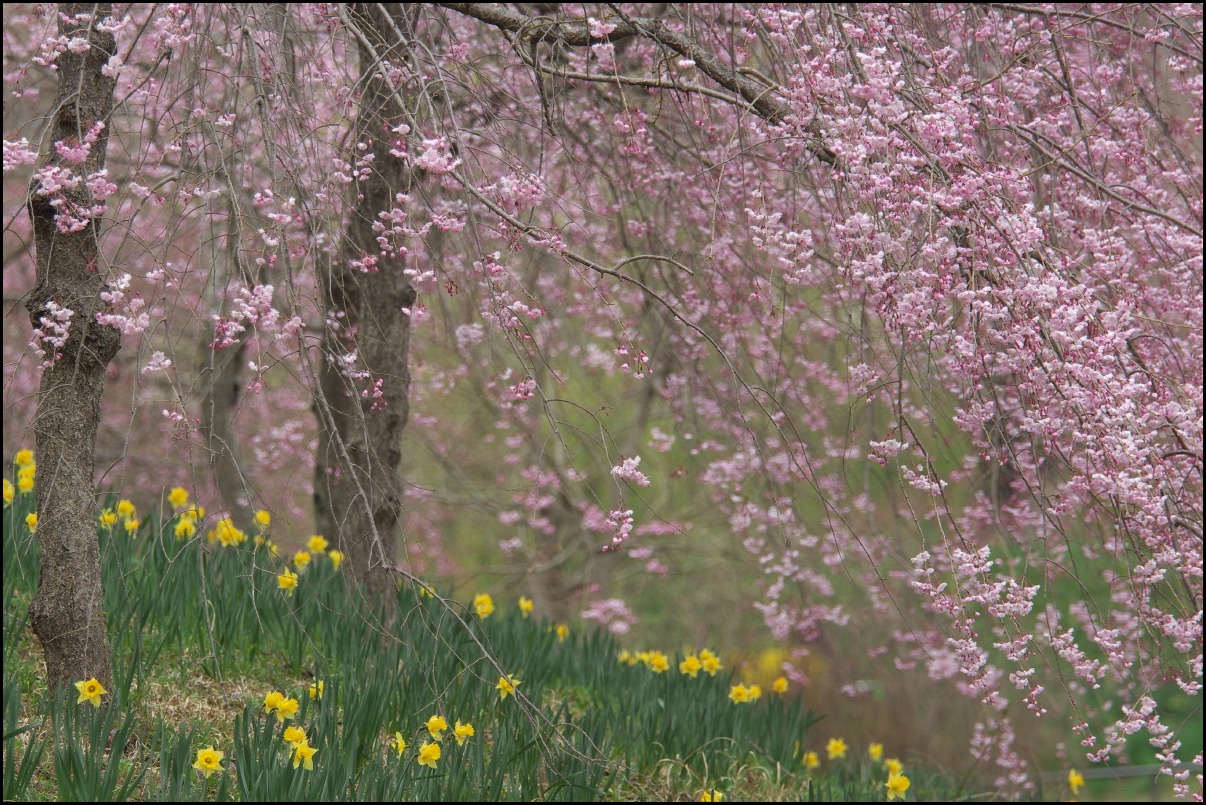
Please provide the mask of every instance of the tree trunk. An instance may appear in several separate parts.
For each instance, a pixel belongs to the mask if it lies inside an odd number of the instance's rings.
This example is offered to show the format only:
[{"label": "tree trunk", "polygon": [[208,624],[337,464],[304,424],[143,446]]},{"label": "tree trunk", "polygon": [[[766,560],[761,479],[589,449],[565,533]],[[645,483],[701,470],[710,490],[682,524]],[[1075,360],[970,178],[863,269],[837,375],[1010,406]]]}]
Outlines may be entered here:
[{"label": "tree trunk", "polygon": [[[320,427],[314,491],[316,520],[320,531],[348,556],[346,566],[374,604],[392,609],[396,591],[392,569],[396,560],[402,492],[398,470],[401,459],[401,435],[408,419],[410,311],[416,296],[399,260],[380,257],[376,272],[364,273],[347,268],[350,259],[381,254],[372,226],[379,212],[395,206],[394,195],[409,192],[413,176],[403,161],[390,155],[386,123],[396,124],[402,113],[386,83],[373,77],[378,68],[372,50],[397,60],[399,43],[388,34],[396,23],[405,32],[411,28],[400,16],[391,24],[378,4],[367,4],[354,7],[353,18],[373,49],[360,42],[361,84],[364,88],[353,142],[369,142],[376,157],[370,176],[357,183],[358,199],[349,224],[346,254],[334,258],[328,271],[320,271],[328,322],[341,313],[337,331],[328,326],[324,333],[319,390],[314,405]],[[353,382],[336,359],[354,352],[360,357],[354,369],[367,369],[371,377]],[[355,383],[372,387],[379,379],[385,407],[363,397]]]},{"label": "tree trunk", "polygon": [[[43,372],[35,424],[38,477],[35,489],[41,569],[39,586],[31,607],[32,626],[43,647],[51,688],[94,677],[107,687],[112,680],[102,586],[94,476],[94,453],[106,368],[120,348],[120,330],[95,322],[105,287],[104,272],[98,268],[98,223],[94,218],[80,231],[60,233],[55,220],[72,205],[85,209],[94,203],[86,186],[58,191],[68,203],[55,207],[36,181],[28,205],[34,228],[38,284],[25,303],[35,329],[52,319],[52,304],[73,311],[66,340],[59,348],[47,347],[46,360],[52,364]],[[113,34],[96,30],[96,23],[111,14],[111,4],[59,4],[59,33],[68,39],[86,38],[91,46],[83,55],[68,47],[58,58],[59,88],[52,133],[54,142],[75,145],[83,141],[97,121],[109,122],[115,81],[100,71],[116,48]],[[69,162],[51,148],[42,166],[63,166],[77,176],[93,174],[104,167],[108,128],[100,131],[83,163]],[[77,14],[90,15],[81,22],[74,21]]]}]

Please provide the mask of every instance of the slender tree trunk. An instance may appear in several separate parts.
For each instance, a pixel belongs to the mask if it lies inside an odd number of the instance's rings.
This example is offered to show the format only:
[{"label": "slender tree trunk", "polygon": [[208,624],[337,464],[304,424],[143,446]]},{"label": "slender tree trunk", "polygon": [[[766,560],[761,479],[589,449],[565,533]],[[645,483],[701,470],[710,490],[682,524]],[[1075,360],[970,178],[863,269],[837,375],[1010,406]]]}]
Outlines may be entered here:
[{"label": "slender tree trunk", "polygon": [[[33,628],[43,647],[51,688],[94,677],[108,687],[111,675],[97,532],[97,505],[94,487],[94,453],[106,368],[120,348],[120,330],[96,323],[106,276],[98,261],[98,222],[92,219],[80,232],[59,232],[55,216],[70,205],[55,206],[35,185],[28,205],[34,228],[38,284],[25,303],[35,329],[58,307],[73,311],[66,343],[45,357],[54,363],[43,371],[35,428],[39,471],[35,490],[41,563],[40,582],[30,610]],[[109,122],[115,81],[100,71],[116,48],[113,34],[96,30],[95,24],[112,13],[110,4],[59,4],[59,33],[68,39],[87,38],[91,47],[82,54],[69,48],[58,57],[59,91],[52,126],[53,142],[81,143],[97,121]],[[67,167],[77,176],[92,174],[104,167],[108,136],[108,126],[100,132],[83,163],[68,162],[52,147],[43,164]],[[92,205],[90,190],[82,186],[62,192],[70,203],[84,209]]]},{"label": "slender tree trunk", "polygon": [[[242,384],[241,373],[252,332],[240,333],[236,343],[218,352],[211,349],[214,334],[212,324],[203,328],[198,350],[205,392],[201,403],[200,434],[205,440],[211,473],[222,507],[240,528],[254,527],[254,506],[251,486],[244,472],[245,462],[234,420],[239,408]],[[268,3],[248,21],[273,37],[279,62],[272,85],[266,86],[253,76],[259,100],[255,107],[266,117],[267,94],[293,97],[296,90],[296,62],[292,24],[287,3]],[[265,282],[264,266],[249,267],[240,259],[240,252],[244,248],[239,231],[245,222],[240,220],[239,207],[250,208],[249,194],[232,177],[234,170],[227,166],[222,172],[227,182],[230,204],[225,267],[214,265],[215,276],[221,271],[251,286]],[[269,139],[264,145],[271,165],[277,164],[274,146]],[[264,119],[265,131],[269,130],[269,121]]]},{"label": "slender tree trunk", "polygon": [[[381,253],[372,226],[379,212],[394,207],[396,194],[409,192],[413,176],[407,165],[390,155],[386,123],[393,125],[402,117],[392,92],[373,74],[379,69],[371,50],[362,41],[360,48],[362,95],[354,142],[368,142],[376,156],[370,176],[355,185],[359,197],[348,229],[347,254],[334,260],[328,271],[320,272],[328,318],[340,313],[339,330],[325,329],[319,392],[314,403],[320,426],[314,496],[317,525],[347,556],[347,566],[374,603],[392,609],[396,588],[391,570],[396,559],[402,491],[398,470],[401,460],[401,435],[408,419],[410,311],[416,296],[399,260],[381,258],[376,272],[364,273],[348,269],[348,260]],[[380,5],[356,5],[351,14],[376,52],[395,60],[406,57]],[[374,408],[374,397],[363,398],[336,359],[354,351],[372,376],[358,383],[371,385],[380,379],[384,405]],[[398,16],[393,23],[406,32],[409,21]]]}]

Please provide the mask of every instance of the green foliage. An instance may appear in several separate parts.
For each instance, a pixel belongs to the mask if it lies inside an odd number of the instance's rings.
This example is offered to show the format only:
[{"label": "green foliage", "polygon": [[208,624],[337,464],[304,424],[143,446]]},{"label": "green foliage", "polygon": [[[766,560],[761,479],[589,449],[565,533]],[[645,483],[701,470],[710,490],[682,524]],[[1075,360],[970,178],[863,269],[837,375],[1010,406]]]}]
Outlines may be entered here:
[{"label": "green foliage", "polygon": [[[676,659],[664,672],[618,662],[619,646],[609,634],[588,631],[559,636],[546,620],[525,617],[507,602],[486,619],[446,598],[399,584],[397,616],[388,628],[362,606],[328,557],[316,555],[290,594],[277,584],[286,562],[252,540],[224,546],[202,534],[177,541],[174,518],[146,517],[136,537],[120,526],[98,527],[115,675],[99,709],[66,690],[47,695],[28,651],[17,652],[36,578],[37,543],[23,523],[29,496],[20,496],[4,515],[5,653],[5,798],[27,797],[41,767],[55,797],[76,800],[240,801],[523,800],[590,801],[656,795],[698,798],[705,788],[753,798],[883,799],[883,770],[853,763],[833,766],[818,780],[799,761],[816,718],[792,698],[769,694],[750,704],[730,702],[728,675],[680,675]],[[192,704],[205,698],[182,682],[221,691],[204,719],[164,717],[165,694]],[[424,724],[437,713],[449,722],[435,769],[417,763],[419,750],[432,739]],[[265,708],[263,697],[273,689],[298,700],[298,712],[283,720]],[[283,736],[290,726],[304,729],[307,745],[317,750],[308,771]],[[224,755],[206,777],[195,767],[200,749],[211,747]],[[495,684],[503,674],[519,680],[516,694],[502,699]],[[457,721],[474,725],[474,735],[459,746],[450,729]],[[401,755],[389,743],[397,733],[407,742]],[[51,745],[54,768],[47,772],[42,754]]]}]

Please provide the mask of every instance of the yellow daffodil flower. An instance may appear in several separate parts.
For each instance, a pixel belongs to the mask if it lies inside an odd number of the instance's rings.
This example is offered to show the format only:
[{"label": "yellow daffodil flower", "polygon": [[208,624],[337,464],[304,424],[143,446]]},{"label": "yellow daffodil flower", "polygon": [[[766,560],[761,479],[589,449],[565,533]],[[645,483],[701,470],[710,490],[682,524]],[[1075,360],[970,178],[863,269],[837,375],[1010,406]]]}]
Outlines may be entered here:
[{"label": "yellow daffodil flower", "polygon": [[873,762],[878,762],[881,760],[883,753],[883,744],[878,742],[872,742],[868,747],[868,755]]},{"label": "yellow daffodil flower", "polygon": [[419,765],[427,766],[433,769],[437,769],[437,763],[441,756],[441,749],[439,743],[428,743],[421,748],[417,757],[417,761]]},{"label": "yellow daffodil flower", "polygon": [[181,540],[191,539],[196,533],[196,526],[194,521],[182,518],[176,524],[174,528],[174,532],[176,539]]},{"label": "yellow daffodil flower", "polygon": [[332,550],[328,552],[328,557],[331,562],[333,569],[338,569],[344,560],[345,558],[345,554],[338,550]]},{"label": "yellow daffodil flower", "polygon": [[270,713],[274,711],[285,698],[285,697],[280,691],[273,691],[266,695],[263,704],[265,713]]},{"label": "yellow daffodil flower", "polygon": [[483,619],[489,617],[495,610],[494,604],[490,595],[486,593],[475,595],[473,603],[474,608],[478,616]]},{"label": "yellow daffodil flower", "polygon": [[425,726],[435,742],[440,742],[444,731],[448,729],[448,724],[442,715],[433,715],[427,721]]},{"label": "yellow daffodil flower", "polygon": [[904,799],[905,794],[910,786],[910,782],[907,776],[899,774],[890,775],[885,785],[887,792],[887,800]]},{"label": "yellow daffodil flower", "polygon": [[319,535],[315,535],[310,537],[307,543],[308,550],[313,553],[318,554],[325,553],[330,543],[323,537]]},{"label": "yellow daffodil flower", "polygon": [[321,700],[324,692],[324,680],[318,680],[317,682],[313,683],[309,686],[308,692],[310,700]]},{"label": "yellow daffodil flower", "polygon": [[299,745],[308,743],[306,734],[303,729],[294,726],[285,728],[283,735],[283,740],[295,748]]},{"label": "yellow daffodil flower", "polygon": [[820,766],[820,761],[817,752],[813,751],[806,752],[802,759],[804,765],[810,771]]},{"label": "yellow daffodil flower", "polygon": [[847,745],[843,739],[839,738],[833,738],[828,741],[826,748],[829,760],[840,759],[844,757],[847,751]]},{"label": "yellow daffodil flower", "polygon": [[215,772],[221,772],[225,769],[220,765],[224,757],[224,752],[218,751],[212,745],[198,750],[196,759],[192,767],[203,772],[206,779]]},{"label": "yellow daffodil flower", "polygon": [[500,701],[505,699],[509,695],[516,693],[516,687],[522,682],[509,674],[504,677],[499,678],[496,688],[499,692]]},{"label": "yellow daffodil flower", "polygon": [[32,451],[28,449],[21,449],[14,455],[14,463],[19,467],[25,467],[34,463],[34,455]]},{"label": "yellow daffodil flower", "polygon": [[176,509],[184,508],[188,504],[189,492],[181,487],[173,487],[168,494],[168,502]]},{"label": "yellow daffodil flower", "polygon": [[277,576],[278,586],[281,590],[285,591],[286,594],[291,596],[298,583],[298,575],[292,571],[286,568],[282,573]]},{"label": "yellow daffodil flower", "polygon": [[687,655],[679,665],[680,674],[686,675],[694,679],[702,667],[702,663],[696,655]]},{"label": "yellow daffodil flower", "polygon": [[776,694],[782,694],[787,692],[789,684],[787,678],[784,676],[780,676],[773,681],[772,688]]},{"label": "yellow daffodil flower", "polygon": [[723,793],[714,789],[709,789],[703,791],[698,801],[703,802],[719,802],[723,801],[724,797]]},{"label": "yellow daffodil flower", "polygon": [[26,516],[25,521],[27,527],[31,534],[36,532],[38,521],[38,517],[37,513],[31,513]]},{"label": "yellow daffodil flower", "polygon": [[297,769],[299,765],[303,765],[304,770],[311,771],[314,769],[313,758],[318,750],[307,743],[303,743],[295,746],[294,751],[293,768]]},{"label": "yellow daffodil flower", "polygon": [[86,701],[90,702],[94,707],[100,707],[101,703],[101,696],[107,694],[107,692],[96,678],[92,678],[86,681],[79,681],[74,683],[76,688],[80,695],[77,701],[77,705]]},{"label": "yellow daffodil flower", "polygon": [[400,759],[408,746],[401,732],[395,731],[394,737],[391,741],[391,746],[397,753]]},{"label": "yellow daffodil flower", "polygon": [[518,605],[522,616],[526,618],[534,611],[534,603],[532,599],[522,596],[518,600]]},{"label": "yellow daffodil flower", "polygon": [[1078,771],[1074,769],[1069,771],[1068,778],[1068,784],[1071,790],[1072,795],[1074,796],[1078,795],[1080,789],[1084,786],[1085,782],[1083,775]]},{"label": "yellow daffodil flower", "polygon": [[744,684],[732,685],[729,695],[730,700],[735,704],[744,703],[749,701],[749,691]]},{"label": "yellow daffodil flower", "polygon": [[890,758],[884,761],[884,765],[890,775],[900,775],[903,771],[903,765],[901,761],[895,758]]},{"label": "yellow daffodil flower", "polygon": [[277,704],[275,711],[278,721],[282,723],[287,720],[296,716],[299,706],[298,700],[294,698],[285,698]]},{"label": "yellow daffodil flower", "polygon": [[475,731],[473,727],[470,723],[463,723],[457,720],[454,727],[454,734],[458,746],[463,745],[466,740],[475,735]]}]

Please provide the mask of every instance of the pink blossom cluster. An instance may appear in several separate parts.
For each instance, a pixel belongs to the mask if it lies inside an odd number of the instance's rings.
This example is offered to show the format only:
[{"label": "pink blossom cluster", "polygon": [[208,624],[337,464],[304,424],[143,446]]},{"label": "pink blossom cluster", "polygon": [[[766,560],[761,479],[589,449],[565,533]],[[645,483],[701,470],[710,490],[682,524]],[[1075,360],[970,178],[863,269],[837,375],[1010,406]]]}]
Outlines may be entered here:
[{"label": "pink blossom cluster", "polygon": [[[46,314],[39,317],[40,327],[34,328],[29,346],[38,358],[44,359],[40,365],[44,368],[51,368],[60,356],[59,351],[66,344],[70,334],[70,327],[75,311],[60,305],[52,299],[45,303]],[[45,358],[48,348],[51,352],[51,357]]]},{"label": "pink blossom cluster", "polygon": [[145,301],[137,291],[127,295],[133,277],[128,273],[121,273],[108,288],[100,293],[100,299],[109,306],[109,312],[100,311],[96,312],[96,321],[102,325],[116,327],[126,336],[139,336],[150,326],[150,320]]}]

